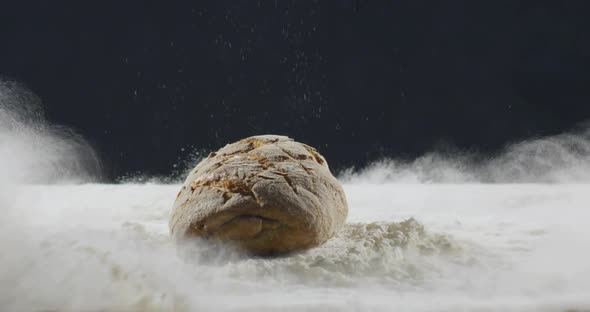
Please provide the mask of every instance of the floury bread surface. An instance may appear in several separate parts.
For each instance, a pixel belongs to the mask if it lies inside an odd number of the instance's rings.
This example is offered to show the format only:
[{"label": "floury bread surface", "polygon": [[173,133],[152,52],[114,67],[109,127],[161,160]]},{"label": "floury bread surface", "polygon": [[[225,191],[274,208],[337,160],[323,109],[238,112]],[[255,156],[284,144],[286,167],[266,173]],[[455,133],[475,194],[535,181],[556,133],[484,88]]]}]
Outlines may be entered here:
[{"label": "floury bread surface", "polygon": [[275,255],[307,249],[322,244],[333,236],[345,222],[348,210],[345,194],[337,179],[332,175],[324,158],[313,148],[285,136],[263,135],[247,138],[225,146],[198,164],[187,178],[175,201],[169,224],[172,236],[177,240],[197,237],[220,241],[228,241],[253,254],[262,255]]}]

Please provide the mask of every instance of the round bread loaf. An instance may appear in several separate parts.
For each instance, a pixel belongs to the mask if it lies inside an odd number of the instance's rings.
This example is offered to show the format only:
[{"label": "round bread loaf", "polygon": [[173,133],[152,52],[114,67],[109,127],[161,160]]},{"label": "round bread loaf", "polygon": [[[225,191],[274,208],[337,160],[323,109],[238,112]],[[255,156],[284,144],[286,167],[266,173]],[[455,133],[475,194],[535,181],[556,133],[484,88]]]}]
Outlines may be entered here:
[{"label": "round bread loaf", "polygon": [[189,175],[175,201],[169,224],[173,238],[179,240],[196,237],[213,240],[230,242],[255,255],[277,255],[307,249],[322,244],[333,236],[345,222],[348,210],[345,194],[337,179],[332,175],[324,158],[313,148],[284,136],[264,135],[247,138],[227,145],[200,162]]}]

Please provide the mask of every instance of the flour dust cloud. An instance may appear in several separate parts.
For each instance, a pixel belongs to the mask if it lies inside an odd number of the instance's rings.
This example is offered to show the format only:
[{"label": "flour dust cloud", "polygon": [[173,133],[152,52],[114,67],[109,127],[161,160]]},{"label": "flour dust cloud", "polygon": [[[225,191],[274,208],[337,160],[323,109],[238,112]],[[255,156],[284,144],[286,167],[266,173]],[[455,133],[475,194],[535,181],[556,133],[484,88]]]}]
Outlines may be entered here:
[{"label": "flour dust cloud", "polygon": [[176,246],[169,240],[168,215],[180,185],[149,183],[99,184],[101,165],[93,149],[73,130],[46,123],[38,99],[24,87],[3,81],[0,86],[0,199],[0,305],[6,311],[211,311],[301,311],[582,311],[590,309],[590,228],[587,224],[590,214],[590,135],[585,129],[514,144],[495,157],[483,160],[467,155],[428,154],[411,162],[385,160],[359,171],[348,171],[341,175],[349,202],[350,212],[347,224],[337,236],[319,248],[280,258],[249,258],[234,251],[195,243],[188,246]]}]

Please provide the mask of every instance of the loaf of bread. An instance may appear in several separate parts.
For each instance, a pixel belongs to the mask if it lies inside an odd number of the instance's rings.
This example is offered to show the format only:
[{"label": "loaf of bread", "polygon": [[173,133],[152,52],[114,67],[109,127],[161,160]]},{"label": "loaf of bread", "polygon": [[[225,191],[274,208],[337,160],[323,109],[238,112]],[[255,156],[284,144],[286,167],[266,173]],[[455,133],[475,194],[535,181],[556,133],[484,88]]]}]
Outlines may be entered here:
[{"label": "loaf of bread", "polygon": [[169,224],[172,236],[177,240],[197,238],[232,244],[253,255],[270,256],[303,250],[322,244],[333,236],[345,222],[348,210],[345,194],[340,184],[330,171],[326,161],[315,149],[284,136],[263,135],[248,138],[227,145],[200,162],[188,176],[175,201]]}]

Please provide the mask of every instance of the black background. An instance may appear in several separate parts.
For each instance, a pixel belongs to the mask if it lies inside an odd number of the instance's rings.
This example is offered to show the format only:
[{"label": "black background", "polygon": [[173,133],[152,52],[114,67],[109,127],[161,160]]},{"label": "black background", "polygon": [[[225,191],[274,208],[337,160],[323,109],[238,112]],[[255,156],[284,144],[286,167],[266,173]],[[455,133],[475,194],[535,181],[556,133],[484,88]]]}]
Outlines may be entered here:
[{"label": "black background", "polygon": [[357,166],[382,157],[411,158],[444,145],[491,154],[513,141],[562,132],[590,117],[590,1],[392,1],[245,1],[215,1],[2,1],[0,9],[0,76],[24,83],[43,100],[49,120],[70,126],[84,135],[99,152],[110,179],[127,173],[164,174],[173,171],[173,165],[196,149],[215,149],[231,141],[255,134],[272,133],[285,134],[319,148],[334,169]]}]

